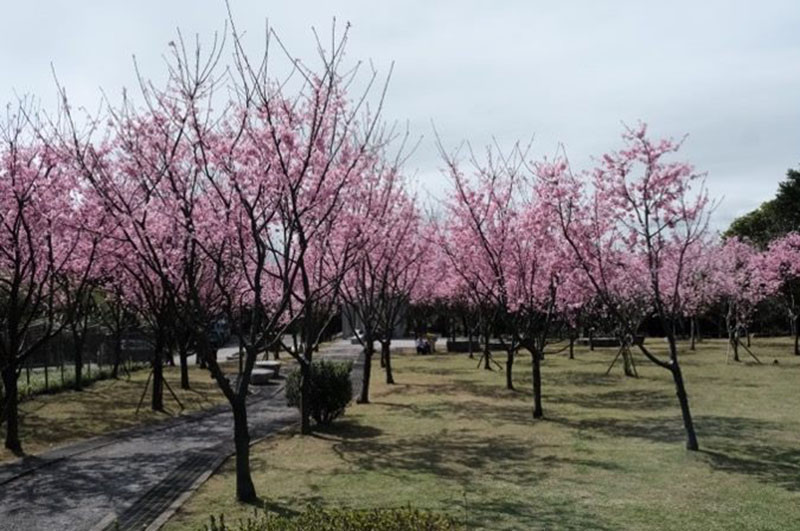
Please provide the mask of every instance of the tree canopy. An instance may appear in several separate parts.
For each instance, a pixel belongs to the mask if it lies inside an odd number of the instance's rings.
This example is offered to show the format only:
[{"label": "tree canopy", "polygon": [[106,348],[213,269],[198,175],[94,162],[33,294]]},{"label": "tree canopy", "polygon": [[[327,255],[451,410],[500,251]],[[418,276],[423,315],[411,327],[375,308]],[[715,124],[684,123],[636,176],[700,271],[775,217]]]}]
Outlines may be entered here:
[{"label": "tree canopy", "polygon": [[735,219],[724,234],[725,238],[736,237],[748,239],[760,247],[765,247],[772,240],[791,232],[800,230],[800,170],[789,169],[785,180],[780,183],[775,198],[762,203],[759,207],[748,213]]}]

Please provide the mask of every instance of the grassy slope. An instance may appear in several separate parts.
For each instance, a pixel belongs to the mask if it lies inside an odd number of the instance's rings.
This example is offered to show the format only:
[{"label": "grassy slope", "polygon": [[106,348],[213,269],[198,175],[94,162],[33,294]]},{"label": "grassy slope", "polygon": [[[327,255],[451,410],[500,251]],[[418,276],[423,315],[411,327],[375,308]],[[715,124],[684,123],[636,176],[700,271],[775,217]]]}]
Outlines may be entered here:
[{"label": "grassy slope", "polygon": [[[149,374],[148,369],[131,372],[131,379],[104,380],[93,383],[80,392],[64,391],[53,394],[35,396],[21,403],[21,437],[24,450],[29,454],[36,454],[60,445],[112,431],[208,408],[226,401],[207,371],[194,367],[190,367],[190,380],[191,390],[181,390],[179,368],[166,367],[164,371],[166,379],[185,407],[183,413],[165,387],[164,394],[165,413],[157,413],[149,410],[149,390],[138,416],[135,411]],[[8,451],[0,447],[0,462],[17,458]],[[0,441],[5,439],[5,427],[0,425]]]},{"label": "grassy slope", "polygon": [[[268,507],[288,514],[311,502],[334,506],[373,507],[406,505],[452,512],[472,529],[662,529],[743,530],[800,528],[800,392],[800,360],[789,355],[788,343],[777,340],[754,341],[754,351],[766,362],[764,366],[725,363],[724,342],[705,341],[697,352],[683,355],[684,370],[702,452],[692,454],[683,449],[683,429],[669,373],[638,358],[640,379],[624,378],[619,367],[609,376],[602,375],[614,351],[578,352],[576,361],[553,355],[543,365],[546,421],[531,421],[529,361],[521,358],[516,368],[518,392],[505,391],[502,373],[479,370],[463,355],[396,357],[396,386],[385,386],[377,370],[372,405],[354,405],[335,429],[309,437],[285,434],[255,446],[252,463],[257,489]],[[210,513],[223,511],[230,517],[247,515],[254,509],[235,505],[233,463],[229,460],[174,517],[165,529],[197,529]]]}]

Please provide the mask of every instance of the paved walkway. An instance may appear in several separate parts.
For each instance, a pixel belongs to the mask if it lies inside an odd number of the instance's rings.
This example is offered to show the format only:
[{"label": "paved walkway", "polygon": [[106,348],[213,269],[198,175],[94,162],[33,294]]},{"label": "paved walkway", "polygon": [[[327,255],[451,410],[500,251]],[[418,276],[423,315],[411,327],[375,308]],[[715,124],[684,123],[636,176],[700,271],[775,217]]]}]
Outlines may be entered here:
[{"label": "paved walkway", "polygon": [[[0,530],[65,530],[116,529],[145,529],[187,489],[232,453],[232,417],[228,406],[210,412],[99,438],[54,450],[23,463],[0,466]],[[298,420],[296,409],[286,407],[281,386],[263,386],[258,395],[250,398],[248,410],[251,438],[256,440]],[[356,359],[361,349],[342,340],[322,347],[324,358]],[[360,367],[357,363],[353,376],[354,382],[360,382]]]}]

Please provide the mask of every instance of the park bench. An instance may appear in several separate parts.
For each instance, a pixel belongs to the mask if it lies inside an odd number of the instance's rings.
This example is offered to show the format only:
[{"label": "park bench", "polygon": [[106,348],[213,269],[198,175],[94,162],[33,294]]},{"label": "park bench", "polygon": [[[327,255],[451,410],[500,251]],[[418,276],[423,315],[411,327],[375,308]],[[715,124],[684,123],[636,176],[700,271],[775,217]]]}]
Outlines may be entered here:
[{"label": "park bench", "polygon": [[266,370],[271,372],[273,377],[279,377],[280,370],[281,366],[281,362],[277,360],[266,360],[264,361],[255,361],[255,370]]},{"label": "park bench", "polygon": [[250,383],[253,385],[263,385],[268,384],[275,374],[271,369],[259,368],[254,368],[251,374]]}]

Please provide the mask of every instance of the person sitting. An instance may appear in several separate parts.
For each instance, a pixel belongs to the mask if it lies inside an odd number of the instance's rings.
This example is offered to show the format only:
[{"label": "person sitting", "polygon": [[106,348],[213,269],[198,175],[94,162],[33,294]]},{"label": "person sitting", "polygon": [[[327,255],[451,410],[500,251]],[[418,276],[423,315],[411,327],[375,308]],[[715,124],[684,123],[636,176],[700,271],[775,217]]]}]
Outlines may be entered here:
[{"label": "person sitting", "polygon": [[426,339],[421,337],[417,337],[416,344],[416,348],[417,354],[430,354],[430,346]]}]

